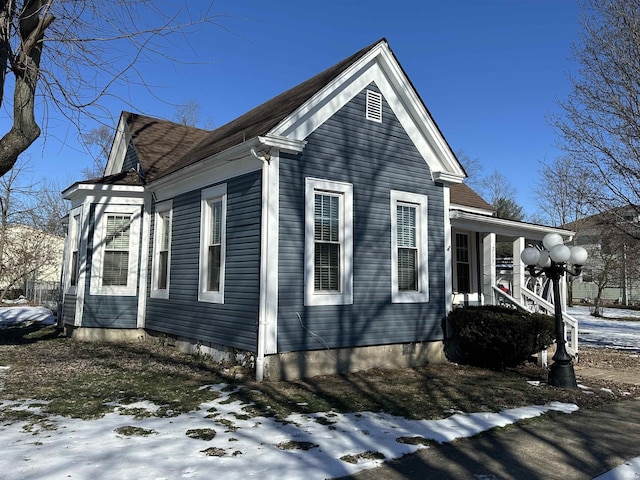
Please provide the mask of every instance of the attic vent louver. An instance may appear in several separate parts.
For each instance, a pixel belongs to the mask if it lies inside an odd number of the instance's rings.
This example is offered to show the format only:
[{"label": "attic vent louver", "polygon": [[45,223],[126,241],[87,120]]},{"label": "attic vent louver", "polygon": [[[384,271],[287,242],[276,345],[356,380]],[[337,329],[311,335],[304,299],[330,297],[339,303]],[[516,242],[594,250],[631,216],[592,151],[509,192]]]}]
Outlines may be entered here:
[{"label": "attic vent louver", "polygon": [[382,123],[382,96],[380,93],[368,90],[366,92],[366,119]]}]

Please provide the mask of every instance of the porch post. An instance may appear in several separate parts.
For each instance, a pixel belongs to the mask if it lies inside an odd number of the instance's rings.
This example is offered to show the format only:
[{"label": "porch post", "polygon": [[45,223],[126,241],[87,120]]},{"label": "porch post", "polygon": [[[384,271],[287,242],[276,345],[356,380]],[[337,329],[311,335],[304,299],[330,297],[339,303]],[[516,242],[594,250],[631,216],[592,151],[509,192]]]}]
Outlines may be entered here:
[{"label": "porch post", "polygon": [[520,302],[522,302],[522,289],[525,285],[525,268],[524,264],[521,260],[521,254],[526,245],[524,237],[518,237],[513,242],[513,254],[512,293],[513,297]]},{"label": "porch post", "polygon": [[482,303],[484,305],[491,305],[495,304],[495,296],[492,288],[496,283],[496,237],[495,233],[489,233],[484,236],[482,241],[483,245],[483,259],[482,282],[482,292],[483,296]]}]

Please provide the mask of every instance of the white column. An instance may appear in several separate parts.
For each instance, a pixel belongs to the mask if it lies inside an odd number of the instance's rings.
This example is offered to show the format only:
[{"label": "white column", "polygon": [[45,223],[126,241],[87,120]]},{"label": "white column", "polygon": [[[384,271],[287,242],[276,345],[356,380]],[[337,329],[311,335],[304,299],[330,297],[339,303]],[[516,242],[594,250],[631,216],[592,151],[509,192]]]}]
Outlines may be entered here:
[{"label": "white column", "polygon": [[513,255],[512,290],[512,296],[520,302],[523,302],[522,289],[525,285],[525,264],[521,261],[520,256],[526,245],[524,237],[518,237],[513,242]]},{"label": "white column", "polygon": [[496,237],[495,233],[489,233],[483,237],[483,257],[482,280],[482,291],[483,297],[482,304],[486,305],[495,304],[495,296],[492,288],[496,283]]}]

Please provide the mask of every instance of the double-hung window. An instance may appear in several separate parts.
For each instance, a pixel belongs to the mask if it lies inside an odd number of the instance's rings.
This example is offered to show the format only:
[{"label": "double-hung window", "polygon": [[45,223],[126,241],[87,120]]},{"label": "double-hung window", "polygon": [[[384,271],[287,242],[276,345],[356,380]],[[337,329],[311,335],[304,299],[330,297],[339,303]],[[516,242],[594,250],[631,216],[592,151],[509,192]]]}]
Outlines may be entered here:
[{"label": "double-hung window", "polygon": [[226,218],[227,202],[226,183],[202,190],[201,199],[201,223],[200,246],[199,300],[214,303],[224,303],[225,260],[226,242]]},{"label": "double-hung window", "polygon": [[392,249],[391,253],[392,267],[392,302],[397,303],[428,302],[428,292],[427,219],[427,196],[399,191],[391,191],[391,241]]},{"label": "double-hung window", "polygon": [[154,245],[153,264],[152,285],[151,296],[155,298],[169,298],[170,260],[172,224],[172,200],[156,204],[156,212],[154,218]]},{"label": "double-hung window", "polygon": [[106,221],[106,235],[103,261],[102,286],[109,286],[126,287],[128,282],[128,276],[130,240],[131,215],[125,214],[108,214]]},{"label": "double-hung window", "polygon": [[137,291],[137,281],[140,233],[140,206],[112,205],[102,205],[97,206],[95,211],[96,221],[93,242],[92,273],[90,294],[103,295],[135,295]]},{"label": "double-hung window", "polygon": [[305,189],[305,305],[329,305],[353,303],[352,287],[353,243],[353,193],[351,184],[307,178]]}]

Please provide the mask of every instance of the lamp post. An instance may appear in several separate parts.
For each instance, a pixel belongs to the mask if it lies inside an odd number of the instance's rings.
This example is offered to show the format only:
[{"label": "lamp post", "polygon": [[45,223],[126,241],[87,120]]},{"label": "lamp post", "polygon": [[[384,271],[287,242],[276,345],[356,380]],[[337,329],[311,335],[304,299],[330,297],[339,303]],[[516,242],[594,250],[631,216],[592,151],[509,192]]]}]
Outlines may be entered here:
[{"label": "lamp post", "polygon": [[[549,385],[565,388],[578,388],[572,363],[572,357],[567,353],[566,346],[565,331],[560,298],[560,280],[565,273],[574,276],[580,275],[583,266],[587,259],[588,254],[584,248],[576,246],[570,248],[564,245],[562,237],[556,233],[548,233],[543,239],[543,249],[532,247],[525,248],[521,254],[521,259],[532,276],[538,277],[544,274],[552,281],[554,298],[556,351],[553,357],[554,362],[550,368],[548,380]],[[573,265],[574,271],[567,270],[567,261]]]}]

